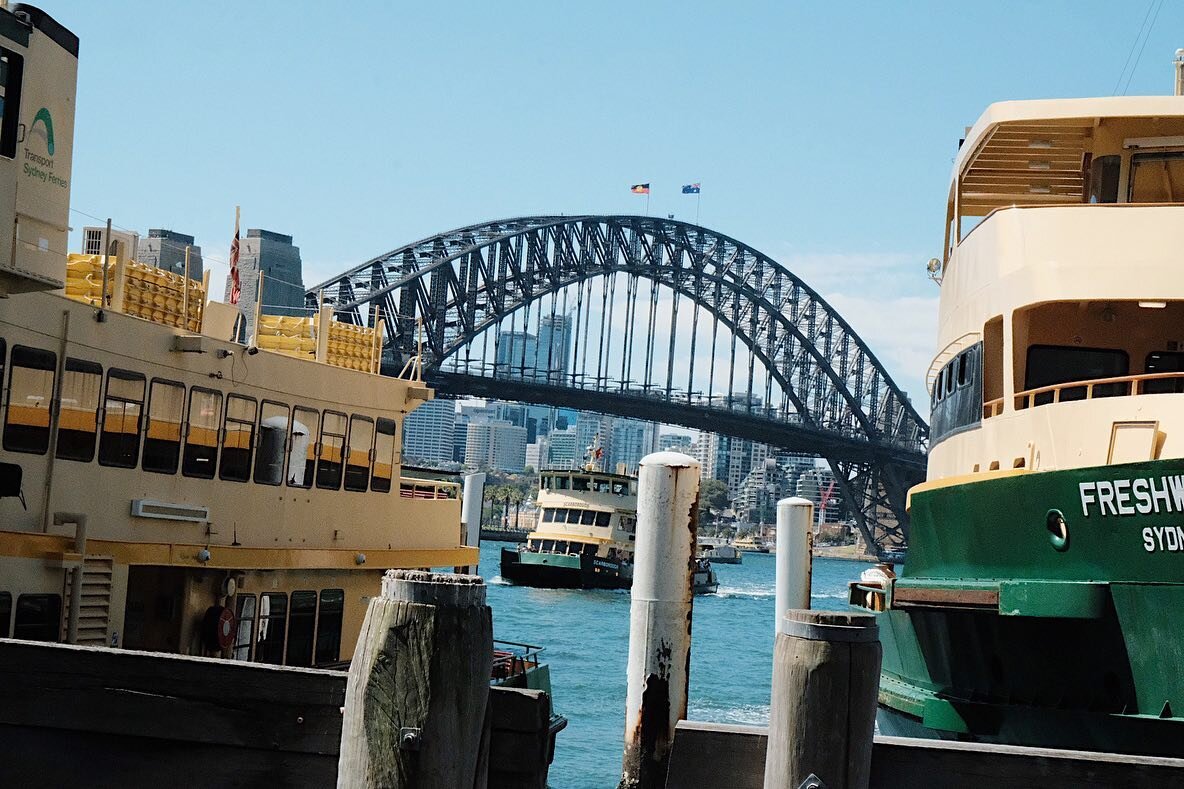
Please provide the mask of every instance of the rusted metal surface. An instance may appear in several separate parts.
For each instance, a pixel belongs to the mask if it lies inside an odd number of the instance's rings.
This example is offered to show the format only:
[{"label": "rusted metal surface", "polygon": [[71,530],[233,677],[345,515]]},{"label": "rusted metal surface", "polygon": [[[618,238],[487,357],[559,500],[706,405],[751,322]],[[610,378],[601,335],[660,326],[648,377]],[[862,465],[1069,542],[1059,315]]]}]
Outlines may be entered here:
[{"label": "rusted metal surface", "polygon": [[657,789],[663,786],[676,723],[686,716],[692,622],[692,586],[697,538],[697,523],[700,468],[694,459],[679,453],[665,452],[648,455],[640,463],[638,489],[638,514],[633,585],[631,593],[630,636],[625,737],[621,786],[625,789]]}]

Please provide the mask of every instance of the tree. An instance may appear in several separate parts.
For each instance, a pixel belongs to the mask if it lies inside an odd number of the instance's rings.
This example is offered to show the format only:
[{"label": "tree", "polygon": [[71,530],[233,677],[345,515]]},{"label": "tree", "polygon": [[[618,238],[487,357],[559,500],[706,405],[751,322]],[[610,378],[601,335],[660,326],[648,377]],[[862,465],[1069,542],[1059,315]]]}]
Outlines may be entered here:
[{"label": "tree", "polygon": [[714,522],[716,514],[729,507],[728,490],[727,485],[722,481],[714,479],[707,479],[702,481],[699,499],[700,522],[706,524]]}]

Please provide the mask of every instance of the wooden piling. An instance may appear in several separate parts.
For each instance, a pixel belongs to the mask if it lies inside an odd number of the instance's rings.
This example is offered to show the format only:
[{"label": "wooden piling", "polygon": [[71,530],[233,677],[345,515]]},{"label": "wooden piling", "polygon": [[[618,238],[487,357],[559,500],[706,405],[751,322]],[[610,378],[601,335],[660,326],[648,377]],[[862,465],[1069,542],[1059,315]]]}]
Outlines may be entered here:
[{"label": "wooden piling", "polygon": [[351,665],[347,687],[338,771],[338,787],[381,787],[393,789],[484,789],[487,783],[488,753],[487,713],[492,655],[492,619],[481,577],[392,570],[385,575],[381,596],[371,599]]},{"label": "wooden piling", "polygon": [[811,776],[828,789],[866,789],[869,781],[880,666],[882,654],[875,617],[867,614],[801,610],[790,610],[783,621],[775,643],[768,746],[765,764],[764,789],[794,789],[809,785]]}]

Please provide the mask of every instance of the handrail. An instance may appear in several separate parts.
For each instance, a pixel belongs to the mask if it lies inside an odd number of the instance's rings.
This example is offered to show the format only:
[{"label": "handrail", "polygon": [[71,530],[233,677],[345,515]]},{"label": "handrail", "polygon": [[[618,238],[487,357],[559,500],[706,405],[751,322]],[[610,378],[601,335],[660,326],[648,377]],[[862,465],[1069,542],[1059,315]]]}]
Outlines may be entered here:
[{"label": "handrail", "polygon": [[1000,415],[1003,410],[1004,397],[1000,397],[983,403],[983,418],[985,419]]},{"label": "handrail", "polygon": [[[1113,394],[1099,395],[1104,397],[1125,396],[1134,396],[1146,393],[1141,385],[1149,381],[1164,380],[1184,380],[1184,372],[1167,372],[1112,377],[1061,383],[1019,392],[1014,395],[1015,409],[1020,410],[1046,404],[1034,402],[1037,396],[1052,393],[1052,403],[1062,402],[1061,395],[1066,390],[1085,389],[1085,400],[1095,398],[1095,387],[1113,385],[1126,385],[1126,392],[1122,394]],[[999,401],[984,404],[984,412],[986,407]]]}]

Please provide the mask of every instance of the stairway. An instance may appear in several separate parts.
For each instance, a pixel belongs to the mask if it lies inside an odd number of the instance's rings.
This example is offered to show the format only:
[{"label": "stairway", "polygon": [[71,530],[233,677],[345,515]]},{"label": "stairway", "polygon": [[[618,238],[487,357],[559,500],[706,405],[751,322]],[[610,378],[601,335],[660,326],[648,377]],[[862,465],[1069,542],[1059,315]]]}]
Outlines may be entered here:
[{"label": "stairway", "polygon": [[[107,646],[112,588],[113,559],[109,556],[87,556],[83,567],[81,589],[81,603],[77,639],[78,645]],[[73,604],[73,572],[67,572],[65,582],[66,614],[63,618],[63,640],[66,639],[70,608]]]}]

